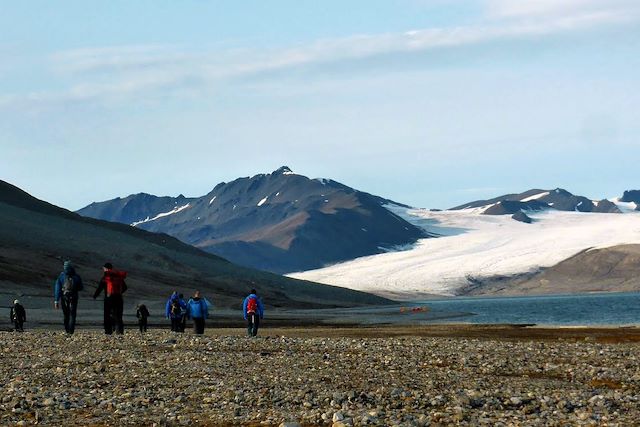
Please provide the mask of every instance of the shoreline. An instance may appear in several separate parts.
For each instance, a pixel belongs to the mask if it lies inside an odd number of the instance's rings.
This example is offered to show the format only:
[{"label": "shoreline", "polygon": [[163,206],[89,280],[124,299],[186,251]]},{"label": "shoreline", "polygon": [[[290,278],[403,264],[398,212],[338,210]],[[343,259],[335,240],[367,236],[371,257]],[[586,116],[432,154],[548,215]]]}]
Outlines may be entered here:
[{"label": "shoreline", "polygon": [[[274,337],[289,336],[305,338],[331,337],[338,338],[391,338],[402,337],[425,338],[445,338],[532,341],[566,340],[578,342],[629,343],[640,342],[640,325],[598,326],[589,325],[575,326],[508,324],[437,323],[426,325],[395,325],[325,324],[318,323],[300,324],[270,322],[262,325],[260,329],[260,335],[266,337]],[[243,336],[246,332],[245,325],[237,322],[231,324],[207,323],[205,336],[223,337],[228,336]],[[53,333],[62,332],[63,326],[58,323],[49,323],[25,328],[25,333]],[[78,323],[75,332],[86,333],[102,333],[102,324],[86,324]],[[169,333],[170,324],[149,324],[149,333]],[[125,324],[125,335],[140,336],[137,324]],[[173,334],[180,337],[194,337],[189,323],[185,332]],[[0,326],[0,333],[10,333],[8,329]],[[21,333],[13,333],[17,336]]]}]

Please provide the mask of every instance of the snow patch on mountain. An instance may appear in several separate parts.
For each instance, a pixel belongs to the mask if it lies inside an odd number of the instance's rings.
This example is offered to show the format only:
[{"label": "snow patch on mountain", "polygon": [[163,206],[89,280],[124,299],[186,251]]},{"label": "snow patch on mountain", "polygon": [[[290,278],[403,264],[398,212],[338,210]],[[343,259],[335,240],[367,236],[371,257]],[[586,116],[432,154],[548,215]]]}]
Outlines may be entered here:
[{"label": "snow patch on mountain", "polygon": [[633,212],[637,209],[637,204],[633,202],[622,202],[619,197],[615,197],[617,198],[608,199],[613,203],[619,208],[621,212],[626,213]]},{"label": "snow patch on mountain", "polygon": [[168,212],[158,214],[152,218],[147,217],[146,219],[139,221],[138,221],[131,223],[131,226],[137,226],[137,225],[157,220],[157,219],[172,215],[182,211],[183,210],[189,207],[190,205],[188,202],[187,204],[176,208]]},{"label": "snow patch on mountain", "polygon": [[409,209],[387,204],[387,209],[411,223],[441,237],[420,240],[408,250],[364,257],[320,269],[291,274],[291,277],[375,293],[379,295],[403,295],[409,299],[428,294],[454,295],[468,284],[468,277],[476,278],[524,273],[553,265],[589,247],[606,247],[622,244],[640,243],[640,213],[627,211],[625,215],[598,213],[570,212],[551,210],[531,213],[532,225],[512,220],[509,216],[482,215],[475,210],[443,211],[436,212],[423,209]]},{"label": "snow patch on mountain", "polygon": [[258,202],[257,206],[259,207],[263,205],[267,202],[268,198],[268,196],[265,197]]},{"label": "snow patch on mountain", "polygon": [[546,196],[550,194],[549,192],[544,192],[524,198],[519,201],[523,202],[526,202],[539,199]]}]

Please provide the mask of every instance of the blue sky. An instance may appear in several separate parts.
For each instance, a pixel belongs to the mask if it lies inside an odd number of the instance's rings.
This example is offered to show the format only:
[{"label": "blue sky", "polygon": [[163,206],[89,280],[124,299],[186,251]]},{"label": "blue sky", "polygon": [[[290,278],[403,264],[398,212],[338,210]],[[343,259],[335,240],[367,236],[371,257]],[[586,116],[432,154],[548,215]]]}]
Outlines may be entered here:
[{"label": "blue sky", "polygon": [[141,192],[163,195],[204,195],[219,182],[275,170],[285,164],[304,176],[332,178],[356,188],[416,206],[444,208],[471,200],[534,188],[562,188],[594,198],[620,196],[623,190],[640,188],[640,72],[640,6],[636,0],[471,0],[207,2],[197,1],[25,2],[6,3],[0,15],[0,177],[40,198],[73,210],[95,201]]}]

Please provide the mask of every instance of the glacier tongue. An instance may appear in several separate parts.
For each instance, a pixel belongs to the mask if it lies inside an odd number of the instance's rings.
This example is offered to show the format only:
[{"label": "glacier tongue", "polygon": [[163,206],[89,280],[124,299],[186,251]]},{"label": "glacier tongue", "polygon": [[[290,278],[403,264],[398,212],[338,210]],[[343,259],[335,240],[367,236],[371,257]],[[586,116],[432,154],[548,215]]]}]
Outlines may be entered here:
[{"label": "glacier tongue", "polygon": [[402,294],[408,297],[429,294],[453,295],[467,283],[467,276],[482,277],[522,273],[553,265],[587,248],[594,247],[606,247],[619,244],[640,243],[640,213],[614,214],[553,211],[543,211],[531,214],[534,224],[524,224],[513,220],[508,216],[496,216],[482,215],[476,210],[442,211],[436,212],[423,209],[409,209],[388,204],[386,208],[415,225],[442,237],[421,240],[409,250],[380,254],[361,258],[320,269],[290,274],[292,277],[376,293],[382,295]]}]

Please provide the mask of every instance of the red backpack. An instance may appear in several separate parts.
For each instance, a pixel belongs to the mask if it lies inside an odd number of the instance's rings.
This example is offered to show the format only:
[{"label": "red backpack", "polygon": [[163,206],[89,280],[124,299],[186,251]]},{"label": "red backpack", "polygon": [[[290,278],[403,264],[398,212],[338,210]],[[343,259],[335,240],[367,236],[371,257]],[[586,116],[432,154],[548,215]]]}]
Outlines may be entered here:
[{"label": "red backpack", "polygon": [[256,297],[249,297],[248,301],[247,302],[247,313],[256,313],[257,311],[257,306],[258,306]]},{"label": "red backpack", "polygon": [[106,291],[107,295],[119,295],[123,294],[127,290],[127,286],[124,280],[127,274],[126,272],[122,272],[114,270],[110,270],[104,273],[104,280],[106,283]]}]

